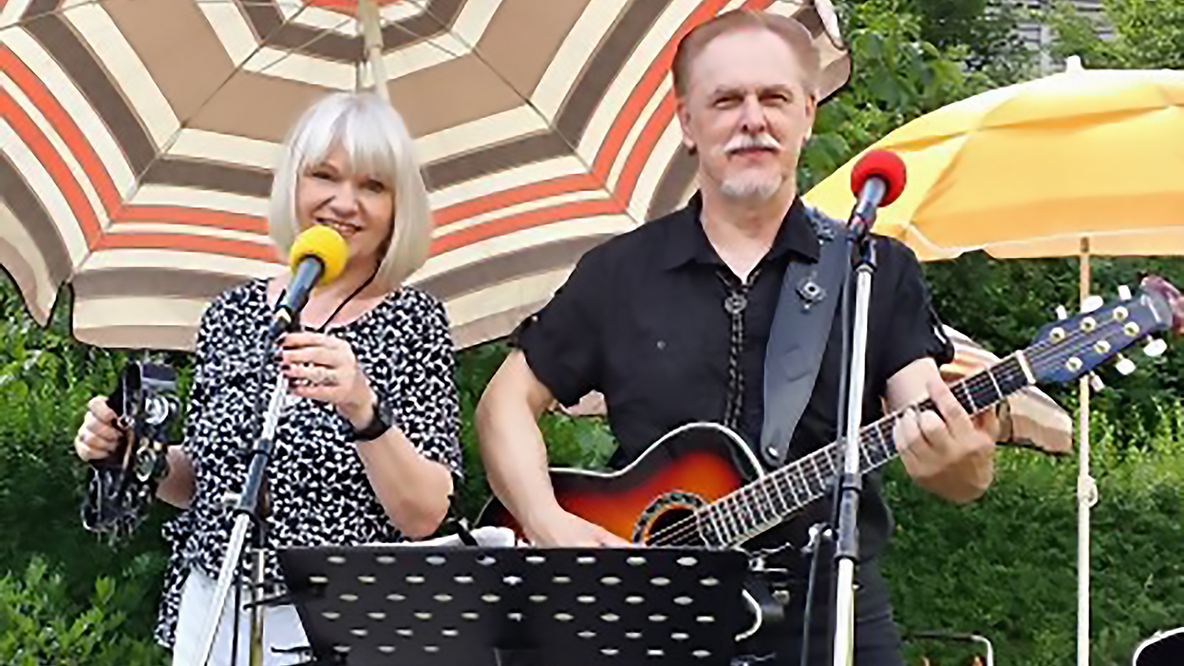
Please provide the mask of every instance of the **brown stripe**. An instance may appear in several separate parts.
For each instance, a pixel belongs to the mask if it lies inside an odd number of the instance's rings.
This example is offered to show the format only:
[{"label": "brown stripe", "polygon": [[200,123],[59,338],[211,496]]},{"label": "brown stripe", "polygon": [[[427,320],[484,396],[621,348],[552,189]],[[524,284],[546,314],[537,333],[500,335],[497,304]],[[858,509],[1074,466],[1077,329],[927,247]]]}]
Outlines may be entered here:
[{"label": "brown stripe", "polygon": [[425,177],[431,189],[440,189],[516,166],[540,161],[557,156],[571,154],[571,148],[557,133],[547,131],[515,139],[506,143],[481,148],[466,154],[457,155],[425,165]]},{"label": "brown stripe", "polygon": [[237,167],[229,167],[224,164],[209,162],[194,158],[167,157],[153,162],[142,178],[142,182],[154,184],[196,188],[266,198],[270,193],[272,175],[270,171]]},{"label": "brown stripe", "polygon": [[[557,123],[558,133],[535,134],[428,164],[425,168],[433,188],[442,188],[521,165],[571,154],[603,95],[667,2],[634,1],[598,47],[560,111]],[[321,88],[239,71],[228,81],[214,101],[203,106],[197,117],[188,118],[188,126],[238,134],[262,140],[278,140],[276,128],[288,127],[302,107],[325,91]],[[155,152],[149,138],[92,55],[57,16],[41,18],[42,45],[62,63],[86,93],[139,173],[148,167]],[[227,165],[186,163],[154,165],[150,176],[156,182],[197,183],[248,196],[266,195],[266,188],[257,169]],[[427,84],[419,72],[391,83],[395,98],[415,97],[410,89]],[[674,205],[689,181],[669,181],[665,176],[660,187],[667,195],[654,210]],[[56,5],[55,0],[35,0],[29,11],[43,11]],[[428,120],[407,116],[409,126],[422,128]],[[116,7],[131,9],[132,1],[112,2]],[[668,169],[669,175],[686,177],[685,171]],[[282,105],[289,117],[269,110]],[[456,7],[441,3],[440,8],[451,11]],[[422,105],[436,107],[435,118],[443,116],[436,105]]]},{"label": "brown stripe", "polygon": [[115,297],[163,297],[193,299],[210,299],[232,287],[245,282],[248,278],[217,273],[174,269],[146,268],[116,268],[86,271],[78,276],[73,285],[74,292],[77,298],[96,299]]},{"label": "brown stripe", "polygon": [[449,299],[488,288],[492,285],[512,279],[553,271],[562,267],[574,265],[585,252],[610,238],[614,234],[598,234],[593,236],[566,239],[529,247],[462,266],[454,270],[430,277],[416,284],[418,286],[442,299]]},{"label": "brown stripe", "polygon": [[24,27],[54,58],[88,100],[113,134],[136,174],[142,173],[156,154],[156,149],[148,134],[102,66],[60,15],[49,14],[30,20]]},{"label": "brown stripe", "polygon": [[[466,57],[478,57],[499,73],[506,83],[527,100],[532,96],[545,73],[581,16],[587,12],[591,0],[504,0],[499,6],[478,43],[474,45],[475,54]],[[525,25],[533,26],[531,30],[522,30]]]},{"label": "brown stripe", "polygon": [[422,13],[404,20],[388,23],[383,26],[382,33],[384,52],[400,49],[420,41],[428,40],[443,35],[452,29],[464,6],[470,0],[431,0]]},{"label": "brown stripe", "polygon": [[691,155],[684,145],[680,144],[660,178],[653,195],[647,213],[646,220],[653,220],[672,212],[681,205],[695,177],[697,170],[697,158]]},{"label": "brown stripe", "polygon": [[[363,56],[363,39],[359,36],[348,36],[332,30],[317,28],[287,21],[275,3],[262,3],[255,0],[234,0],[260,43],[302,55],[349,64],[360,62]],[[453,26],[466,0],[432,0],[423,12],[403,20],[385,24],[382,29],[384,52],[396,50],[423,40],[428,40],[446,34]]]},{"label": "brown stripe", "polygon": [[50,311],[42,307],[40,303],[41,299],[35,272],[16,247],[9,243],[0,235],[0,274],[6,273],[8,277],[16,286],[20,293],[27,312],[41,325],[46,325]]},{"label": "brown stripe", "polygon": [[579,78],[558,114],[556,130],[543,135],[534,135],[479,149],[463,155],[450,157],[427,166],[433,188],[441,189],[457,183],[531,163],[571,154],[608,88],[655,20],[670,1],[645,0],[634,2],[621,17],[580,74]]},{"label": "brown stripe", "polygon": [[810,11],[811,7],[802,6],[791,15],[808,30],[812,38],[816,40],[823,33],[825,29],[820,16],[817,11]]},{"label": "brown stripe", "polygon": [[359,62],[362,52],[362,43],[360,37],[350,37],[330,30],[289,23],[274,3],[264,3],[253,0],[236,0],[237,5],[260,43],[305,55],[348,63]]},{"label": "brown stripe", "polygon": [[55,11],[61,3],[61,0],[31,0],[21,17],[21,23],[38,16],[51,13]]},{"label": "brown stripe", "polygon": [[565,102],[556,121],[556,130],[572,147],[578,144],[593,114],[599,107],[605,93],[656,20],[665,10],[671,0],[635,0],[622,14],[605,39],[588,61],[576,85]]},{"label": "brown stripe", "polygon": [[16,216],[32,239],[46,265],[50,280],[59,285],[69,280],[72,270],[72,264],[68,249],[53,220],[32,189],[23,178],[20,172],[9,160],[6,154],[0,151],[0,196]]},{"label": "brown stripe", "polygon": [[525,319],[537,312],[546,304],[548,300],[540,300],[512,308],[495,314],[462,324],[454,324],[451,329],[454,345],[459,349],[464,349],[506,336],[513,331],[515,327]]},{"label": "brown stripe", "polygon": [[105,0],[104,8],[135,53],[183,126],[191,126],[191,119],[207,102],[208,98],[222,87],[235,71],[235,66],[207,18],[193,0]]}]

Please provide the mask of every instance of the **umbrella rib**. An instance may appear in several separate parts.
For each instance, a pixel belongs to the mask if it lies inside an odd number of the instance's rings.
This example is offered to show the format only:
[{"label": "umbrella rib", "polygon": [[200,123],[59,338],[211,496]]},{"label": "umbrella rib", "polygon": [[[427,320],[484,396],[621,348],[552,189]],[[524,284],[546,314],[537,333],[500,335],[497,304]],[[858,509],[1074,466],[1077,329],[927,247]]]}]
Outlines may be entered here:
[{"label": "umbrella rib", "polygon": [[[109,0],[85,0],[65,6],[58,6],[50,10],[24,16],[6,25],[0,25],[0,30],[24,26],[33,21],[49,16],[59,16],[71,11],[90,5],[102,5]],[[190,0],[195,4],[236,4],[244,6],[260,6],[293,5],[300,6],[302,12],[305,5],[299,0],[240,0],[236,2],[232,0]]]},{"label": "umbrella rib", "polygon": [[[545,125],[569,148],[571,156],[575,158],[584,168],[589,175],[593,173],[593,166],[578,153],[577,147],[558,131],[547,117],[533,102],[529,97],[520,91],[495,67],[480,53],[475,44],[470,44],[451,31],[448,32],[458,41],[465,45],[473,56],[478,60],[497,78],[520,98],[524,104],[543,120]],[[442,25],[442,21],[432,13],[431,9],[423,4],[418,0],[405,0],[410,4],[418,8]],[[607,181],[598,186],[604,194],[611,200],[616,198],[608,187]],[[427,40],[429,44],[455,57],[460,55],[449,50],[431,40]],[[642,223],[628,210],[628,206],[622,206],[625,215],[638,225]],[[397,24],[393,24],[399,29],[416,36]]]},{"label": "umbrella rib", "polygon": [[[287,23],[296,18],[306,9],[308,5],[302,5],[301,9],[291,17],[280,23],[275,30],[260,39],[258,43],[249,55],[245,57],[239,65],[235,66],[225,79],[207,96],[205,101],[194,111],[190,118],[198,116],[228,83],[243,69],[243,65],[257,55],[267,43],[269,38],[284,27]],[[125,194],[123,201],[130,201],[135,192],[141,185],[143,177],[150,168],[166,155],[179,138],[182,131],[188,127],[189,119],[179,119],[177,129],[167,141],[161,146],[156,155],[145,167],[143,171],[137,174],[132,186],[131,191]],[[281,58],[259,71],[261,73],[281,62]],[[351,18],[344,19],[336,28],[346,24],[355,19]],[[328,30],[323,30],[316,39],[320,39],[327,34]],[[259,4],[272,4],[270,3],[255,3]]]}]

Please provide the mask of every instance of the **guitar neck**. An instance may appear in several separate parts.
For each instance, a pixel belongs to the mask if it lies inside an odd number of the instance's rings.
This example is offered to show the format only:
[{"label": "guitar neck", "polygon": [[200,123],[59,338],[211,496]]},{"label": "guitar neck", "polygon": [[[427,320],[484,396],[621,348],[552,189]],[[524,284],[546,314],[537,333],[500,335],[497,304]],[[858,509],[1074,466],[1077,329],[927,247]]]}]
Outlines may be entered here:
[{"label": "guitar neck", "polygon": [[[770,473],[699,510],[699,522],[720,546],[737,546],[779,524],[796,512],[833,489],[834,478],[841,469],[844,452],[841,442],[835,442],[798,459]],[[991,367],[951,385],[952,393],[967,412],[973,414],[993,406],[1010,395],[1034,383],[1024,353],[1016,352]],[[895,412],[861,428],[859,432],[860,473],[869,473],[898,456],[892,433],[901,412]],[[919,409],[937,409],[929,398],[913,406]]]}]

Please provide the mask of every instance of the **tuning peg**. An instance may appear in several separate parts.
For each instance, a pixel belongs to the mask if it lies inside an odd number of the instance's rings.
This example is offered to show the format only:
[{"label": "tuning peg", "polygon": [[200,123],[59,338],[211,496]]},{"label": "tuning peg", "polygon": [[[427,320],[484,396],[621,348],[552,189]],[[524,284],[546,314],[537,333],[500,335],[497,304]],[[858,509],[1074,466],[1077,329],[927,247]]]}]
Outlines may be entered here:
[{"label": "tuning peg", "polygon": [[1095,373],[1090,373],[1089,378],[1090,386],[1095,393],[1098,393],[1102,391],[1106,388],[1104,383],[1100,377]]},{"label": "tuning peg", "polygon": [[1104,299],[1098,295],[1090,295],[1083,301],[1081,309],[1082,312],[1091,312],[1098,309],[1104,305]]},{"label": "tuning peg", "polygon": [[1130,300],[1132,297],[1132,291],[1128,285],[1120,285],[1117,289],[1119,296],[1120,300]]},{"label": "tuning peg", "polygon": [[1119,373],[1125,376],[1133,373],[1136,368],[1136,364],[1128,358],[1120,354],[1117,357],[1116,369]]},{"label": "tuning peg", "polygon": [[1063,320],[1068,318],[1068,312],[1065,306],[1059,304],[1056,308],[1056,315],[1059,320]]},{"label": "tuning peg", "polygon": [[1166,352],[1167,346],[1166,342],[1164,340],[1157,338],[1151,338],[1143,349],[1144,354],[1149,357],[1157,357]]}]

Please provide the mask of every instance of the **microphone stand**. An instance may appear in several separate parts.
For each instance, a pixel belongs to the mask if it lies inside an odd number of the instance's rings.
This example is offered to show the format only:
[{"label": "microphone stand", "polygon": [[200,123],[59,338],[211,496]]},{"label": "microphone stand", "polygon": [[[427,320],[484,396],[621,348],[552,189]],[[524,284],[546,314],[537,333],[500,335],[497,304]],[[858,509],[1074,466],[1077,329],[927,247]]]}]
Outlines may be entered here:
[{"label": "microphone stand", "polygon": [[[856,281],[854,319],[849,338],[844,330],[844,348],[850,342],[849,355],[844,355],[844,364],[848,366],[841,379],[846,385],[846,401],[840,396],[840,418],[846,416],[843,438],[843,467],[836,479],[835,530],[834,555],[837,572],[835,583],[833,666],[851,666],[854,655],[855,597],[855,571],[859,556],[857,523],[858,509],[862,488],[859,433],[862,419],[869,304],[873,277],[876,267],[876,255],[870,232],[875,216],[875,205],[857,208],[852,215],[848,238]],[[844,306],[844,320],[848,318],[848,309]],[[844,282],[850,283],[849,272]],[[845,302],[850,291],[845,289]]]},{"label": "microphone stand", "polygon": [[[273,446],[280,413],[289,388],[289,381],[282,371],[278,373],[265,418],[261,435],[257,438],[254,448],[249,452],[250,462],[242,493],[237,498],[234,508],[236,516],[227,549],[218,578],[213,601],[208,610],[198,658],[191,666],[206,666],[210,658],[227,598],[240,563],[246,539],[253,522],[257,522],[257,537],[262,535],[261,491],[265,478],[265,472]],[[250,656],[251,666],[262,666],[262,611],[257,599],[253,599],[250,635],[252,644]],[[253,570],[257,592],[262,583],[263,569],[262,539],[256,538],[257,549]],[[238,631],[238,608],[233,612],[233,627]],[[232,647],[232,654],[237,655],[237,650]]]}]

